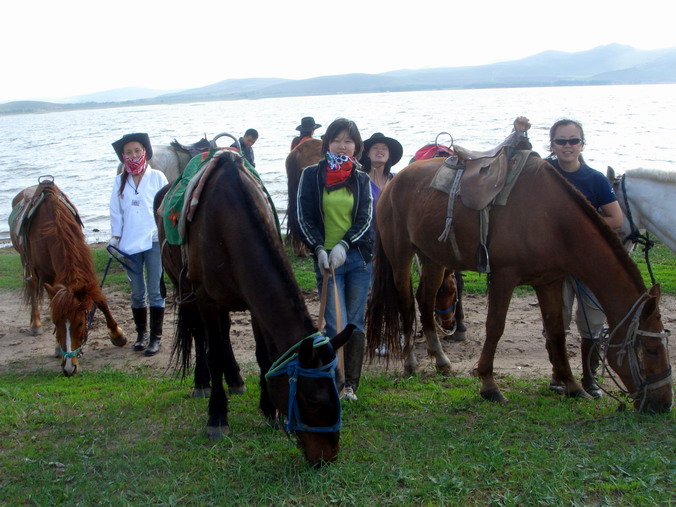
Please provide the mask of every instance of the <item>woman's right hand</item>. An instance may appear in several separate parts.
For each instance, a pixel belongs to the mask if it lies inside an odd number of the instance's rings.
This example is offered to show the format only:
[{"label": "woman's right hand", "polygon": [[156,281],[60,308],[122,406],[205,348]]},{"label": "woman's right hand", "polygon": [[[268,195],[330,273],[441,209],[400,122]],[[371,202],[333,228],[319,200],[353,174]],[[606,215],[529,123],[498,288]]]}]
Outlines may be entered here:
[{"label": "woman's right hand", "polygon": [[111,237],[110,242],[109,240],[108,246],[113,246],[111,247],[117,248],[119,247],[120,239],[120,237],[114,237]]}]

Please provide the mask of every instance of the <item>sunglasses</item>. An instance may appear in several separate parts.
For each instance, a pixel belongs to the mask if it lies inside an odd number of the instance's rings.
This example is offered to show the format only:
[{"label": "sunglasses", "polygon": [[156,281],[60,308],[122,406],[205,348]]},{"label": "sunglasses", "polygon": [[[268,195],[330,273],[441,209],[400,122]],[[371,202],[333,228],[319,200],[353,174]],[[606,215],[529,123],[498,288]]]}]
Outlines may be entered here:
[{"label": "sunglasses", "polygon": [[560,146],[564,146],[568,144],[572,146],[579,144],[583,140],[580,138],[575,138],[565,139],[557,138],[552,141],[557,145]]}]

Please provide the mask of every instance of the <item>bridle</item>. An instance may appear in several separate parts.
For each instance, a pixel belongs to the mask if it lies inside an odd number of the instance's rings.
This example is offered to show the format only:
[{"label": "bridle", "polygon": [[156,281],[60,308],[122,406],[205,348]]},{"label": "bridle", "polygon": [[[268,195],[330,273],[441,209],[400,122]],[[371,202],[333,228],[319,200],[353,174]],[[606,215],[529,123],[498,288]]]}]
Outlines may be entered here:
[{"label": "bridle", "polygon": [[634,222],[630,206],[627,195],[626,186],[626,173],[619,177],[619,183],[622,191],[623,201],[625,206],[626,214],[630,227],[630,232],[623,240],[623,244],[630,240],[634,245],[638,244],[642,246],[645,256],[646,265],[653,285],[656,283],[649,260],[649,251],[654,245],[654,241],[650,239],[648,231],[644,234],[642,234]]},{"label": "bridle", "polygon": [[[628,395],[634,400],[641,399],[640,412],[643,408],[649,391],[653,391],[665,385],[672,385],[672,370],[670,365],[665,371],[647,378],[643,372],[643,365],[638,353],[642,337],[658,338],[663,346],[668,350],[668,339],[670,335],[670,331],[651,332],[639,329],[639,319],[643,309],[649,297],[645,292],[634,303],[629,311],[614,328],[612,331],[605,330],[599,340],[601,350],[599,354],[603,367],[620,391]],[[620,349],[617,353],[617,363],[620,368],[627,359],[635,389],[635,391],[631,393],[618,383],[607,363],[607,355],[610,349]],[[624,338],[620,343],[610,344],[611,340],[618,330],[628,319],[631,319]],[[610,396],[616,399],[612,394],[604,390]]]},{"label": "bridle", "polygon": [[338,362],[337,357],[327,364],[313,368],[304,368],[300,366],[300,360],[296,351],[302,342],[309,339],[313,339],[313,347],[316,348],[327,345],[332,348],[330,340],[322,334],[317,332],[296,343],[276,360],[265,375],[265,379],[285,374],[289,376],[289,388],[287,422],[284,429],[289,433],[296,431],[323,433],[338,432],[342,425],[342,415],[341,404],[338,402],[338,417],[336,423],[330,426],[309,426],[302,422],[297,399],[297,385],[300,377],[311,378],[326,378],[331,379],[338,400],[339,395],[335,379],[335,374]]},{"label": "bridle", "polygon": [[443,316],[447,315],[452,312],[455,312],[458,302],[457,297],[452,304],[445,310],[434,308],[434,321],[436,325],[438,330],[441,331],[444,335],[449,336],[455,332],[457,328],[457,320],[455,320],[452,329],[447,329],[442,326]]}]

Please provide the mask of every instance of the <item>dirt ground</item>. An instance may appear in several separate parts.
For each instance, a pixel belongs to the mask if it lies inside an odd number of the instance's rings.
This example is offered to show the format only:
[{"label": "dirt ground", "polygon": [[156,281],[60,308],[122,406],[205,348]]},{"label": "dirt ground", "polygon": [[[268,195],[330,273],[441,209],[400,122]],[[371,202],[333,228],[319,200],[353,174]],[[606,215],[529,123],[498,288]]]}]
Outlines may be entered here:
[{"label": "dirt ground", "polygon": [[[60,375],[60,361],[53,357],[55,345],[46,299],[43,303],[43,333],[38,337],[29,336],[29,308],[23,305],[21,292],[0,292],[0,373],[48,370]],[[98,311],[80,362],[80,371],[101,369],[106,366],[125,371],[144,365],[160,372],[168,370],[174,323],[171,301],[169,299],[161,352],[154,357],[147,357],[131,349],[135,335],[128,295],[120,291],[107,291],[107,296],[113,315],[127,335],[129,343],[123,348],[114,347],[107,337],[107,330],[103,316]],[[496,375],[521,375],[547,377],[551,371],[541,334],[541,319],[535,296],[514,296],[511,304],[504,334],[498,346],[495,363]],[[486,296],[464,295],[464,305],[468,330],[466,342],[443,341],[445,351],[452,363],[454,374],[467,377],[478,361],[483,341],[486,304]],[[231,336],[234,352],[245,374],[256,373],[253,338],[248,312],[234,313]],[[676,296],[664,296],[661,302],[664,326],[673,329],[676,318]],[[573,370],[578,376],[581,370],[579,346],[579,337],[575,331],[568,341],[568,352]],[[425,343],[418,339],[417,350],[423,374],[434,374],[434,364],[426,358]],[[306,293],[306,299],[311,316],[317,317],[320,303],[315,293]],[[365,370],[384,369],[384,361],[365,364]],[[390,371],[403,372],[402,363],[390,362]],[[670,357],[675,357],[674,339],[670,341]]]}]

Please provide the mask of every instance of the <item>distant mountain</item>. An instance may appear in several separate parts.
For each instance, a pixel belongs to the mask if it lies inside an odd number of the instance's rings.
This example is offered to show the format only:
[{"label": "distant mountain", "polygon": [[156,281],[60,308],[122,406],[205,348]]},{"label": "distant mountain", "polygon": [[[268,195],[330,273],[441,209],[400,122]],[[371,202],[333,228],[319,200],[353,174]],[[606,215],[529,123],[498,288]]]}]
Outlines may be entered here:
[{"label": "distant mountain", "polygon": [[[558,51],[546,51],[523,59],[486,65],[421,69],[407,69],[375,74],[354,74],[325,76],[300,80],[273,78],[228,79],[205,87],[167,92],[129,88],[80,97],[68,104],[23,101],[0,104],[0,114],[6,114],[131,105],[262,98],[271,97],[380,92],[476,88],[620,84],[649,84],[676,83],[676,48],[645,51],[618,44],[611,44],[585,51],[570,53]],[[133,99],[132,93],[139,94]]]},{"label": "distant mountain", "polygon": [[90,94],[71,97],[61,100],[58,102],[67,103],[111,102],[130,101],[144,99],[151,99],[161,95],[180,92],[182,90],[161,90],[133,87],[128,88],[114,89]]}]

